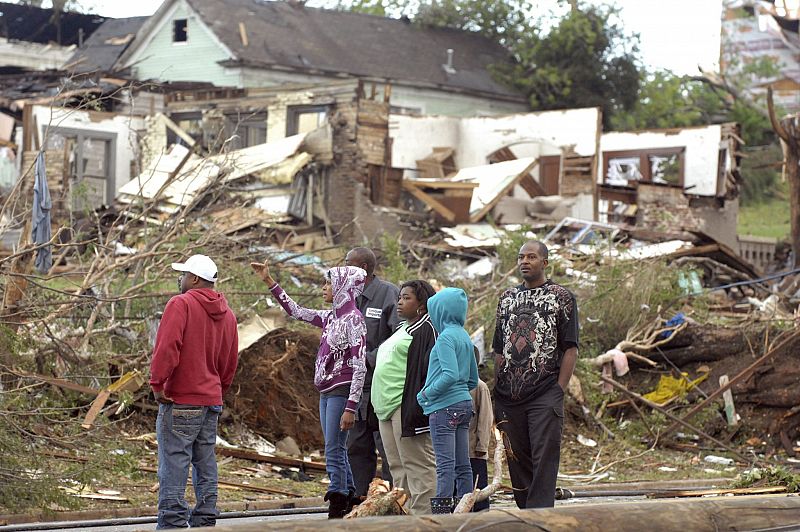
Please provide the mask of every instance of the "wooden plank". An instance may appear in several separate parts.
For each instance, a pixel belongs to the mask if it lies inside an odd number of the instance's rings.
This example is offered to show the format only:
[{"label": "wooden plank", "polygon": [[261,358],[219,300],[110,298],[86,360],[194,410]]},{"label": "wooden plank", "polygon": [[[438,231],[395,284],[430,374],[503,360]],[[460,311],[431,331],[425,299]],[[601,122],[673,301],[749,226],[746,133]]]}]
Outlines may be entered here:
[{"label": "wooden plank", "polygon": [[[723,397],[725,408],[725,412],[727,420],[729,426],[736,426],[738,422],[736,415],[732,392],[729,387],[723,393]],[[729,382],[729,378],[728,375],[722,375],[719,379],[719,383],[721,387],[727,386]]]},{"label": "wooden plank", "polygon": [[248,38],[248,36],[245,23],[243,22],[239,22],[238,26],[241,40],[243,47],[248,47],[249,43]]},{"label": "wooden plank", "polygon": [[[280,495],[297,498],[303,497],[299,494],[278,489],[248,484],[238,483],[219,480],[217,481],[218,487],[228,487],[242,490]],[[138,469],[144,472],[157,473],[157,468],[147,466],[143,466]],[[187,479],[190,486],[192,483],[191,476]]]},{"label": "wooden plank", "polygon": [[519,185],[527,192],[530,197],[543,196],[547,195],[543,187],[535,180],[531,174],[527,174],[519,181]]},{"label": "wooden plank", "polygon": [[408,183],[416,187],[423,188],[448,189],[465,189],[470,190],[478,187],[480,183],[461,181],[439,180],[435,180],[425,181],[417,180],[413,179],[404,179],[404,184]]},{"label": "wooden plank", "polygon": [[[176,135],[186,142],[190,148],[194,146],[196,141],[187,133],[173,122],[170,118],[160,112],[157,116],[162,120],[166,127],[173,131]],[[189,150],[190,153],[193,150]]]},{"label": "wooden plank", "polygon": [[107,401],[110,397],[111,393],[108,389],[101,390],[93,401],[89,410],[81,426],[82,428],[87,429],[91,428],[97,416],[105,405]]},{"label": "wooden plank", "polygon": [[297,459],[265,455],[254,451],[217,446],[216,453],[223,456],[229,456],[235,458],[267,463],[289,467],[297,467],[302,470],[304,469],[321,471],[325,471],[326,467],[325,463],[306,461]]},{"label": "wooden plank", "polygon": [[429,206],[446,219],[451,222],[455,222],[456,217],[454,212],[434,198],[418,188],[417,186],[407,181],[403,181],[403,188]]}]

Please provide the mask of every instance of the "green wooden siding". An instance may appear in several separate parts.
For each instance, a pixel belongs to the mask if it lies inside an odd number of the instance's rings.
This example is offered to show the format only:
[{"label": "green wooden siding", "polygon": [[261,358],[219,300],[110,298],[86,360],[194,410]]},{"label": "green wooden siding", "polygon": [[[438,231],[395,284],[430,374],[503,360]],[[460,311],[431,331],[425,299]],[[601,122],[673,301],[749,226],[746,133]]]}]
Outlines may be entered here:
[{"label": "green wooden siding", "polygon": [[[211,37],[210,32],[184,2],[179,2],[174,12],[167,23],[163,25],[146,48],[138,53],[139,58],[134,68],[138,79],[156,79],[164,81],[206,81],[218,86],[241,86],[239,69],[225,69],[217,63],[230,58],[220,44]],[[177,19],[187,19],[187,43],[173,43],[173,21]]]}]

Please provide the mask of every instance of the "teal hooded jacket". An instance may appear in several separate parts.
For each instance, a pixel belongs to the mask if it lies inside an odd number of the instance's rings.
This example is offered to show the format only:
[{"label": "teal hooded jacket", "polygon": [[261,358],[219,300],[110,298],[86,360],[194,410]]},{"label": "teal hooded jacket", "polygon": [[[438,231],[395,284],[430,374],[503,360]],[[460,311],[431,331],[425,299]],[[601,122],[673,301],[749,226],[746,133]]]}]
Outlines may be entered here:
[{"label": "teal hooded jacket", "polygon": [[467,313],[467,296],[461,288],[444,288],[427,301],[428,312],[432,323],[439,335],[430,353],[427,377],[424,388],[417,394],[417,400],[426,415],[462,401],[472,400],[469,391],[477,387],[478,381],[478,370],[472,342],[464,327]]}]

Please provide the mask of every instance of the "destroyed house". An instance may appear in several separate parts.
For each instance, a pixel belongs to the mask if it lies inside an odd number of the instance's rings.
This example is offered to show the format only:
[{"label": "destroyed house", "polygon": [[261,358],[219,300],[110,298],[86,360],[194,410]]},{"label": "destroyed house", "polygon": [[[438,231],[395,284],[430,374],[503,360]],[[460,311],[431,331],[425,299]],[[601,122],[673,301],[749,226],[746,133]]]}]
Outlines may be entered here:
[{"label": "destroyed house", "polygon": [[741,71],[744,66],[764,61],[771,64],[774,68],[748,74],[748,91],[754,95],[763,95],[768,86],[773,86],[775,103],[789,112],[797,112],[800,108],[800,13],[796,10],[790,10],[785,3],[760,0],[735,0],[726,2],[722,14],[720,68],[723,75],[742,80]]},{"label": "destroyed house", "polygon": [[45,9],[33,6],[7,3],[0,3],[0,74],[10,74],[33,70],[44,70],[60,68],[72,54],[75,48],[91,35],[106,19],[101,16],[68,12],[58,12],[52,9]]},{"label": "destroyed house", "polygon": [[733,248],[737,248],[736,223],[738,212],[738,186],[740,179],[738,165],[740,141],[735,123],[677,129],[603,133],[600,144],[601,160],[597,176],[598,221],[625,224],[663,232],[702,231]]},{"label": "destroyed house", "polygon": [[496,82],[491,73],[492,67],[508,63],[512,60],[503,48],[476,34],[450,29],[417,27],[408,21],[348,12],[311,8],[297,2],[246,0],[167,0],[140,28],[135,38],[115,63],[114,70],[128,70],[135,79],[144,80],[209,82],[218,87],[261,88],[292,84],[322,84],[346,78],[392,86],[392,105],[397,112],[467,116],[525,111],[529,107],[525,96]]}]

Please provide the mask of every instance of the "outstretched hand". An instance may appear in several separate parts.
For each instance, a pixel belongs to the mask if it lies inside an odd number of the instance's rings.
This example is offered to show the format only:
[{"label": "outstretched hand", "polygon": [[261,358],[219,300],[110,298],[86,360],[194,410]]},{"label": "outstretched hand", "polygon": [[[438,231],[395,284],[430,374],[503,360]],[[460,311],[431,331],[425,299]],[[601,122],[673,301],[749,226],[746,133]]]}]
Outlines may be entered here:
[{"label": "outstretched hand", "polygon": [[268,286],[272,286],[276,283],[270,273],[268,259],[264,263],[252,262],[250,263],[251,267],[254,271]]}]

